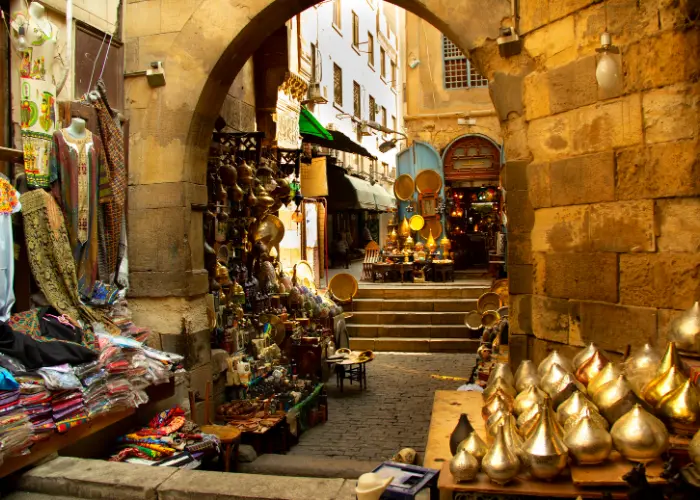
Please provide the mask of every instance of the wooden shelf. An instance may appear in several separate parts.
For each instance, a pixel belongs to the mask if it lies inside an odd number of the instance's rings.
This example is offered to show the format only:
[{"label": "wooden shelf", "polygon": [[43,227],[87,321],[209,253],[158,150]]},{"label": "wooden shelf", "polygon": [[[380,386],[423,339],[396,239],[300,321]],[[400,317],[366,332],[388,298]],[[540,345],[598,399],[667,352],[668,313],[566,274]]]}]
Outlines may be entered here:
[{"label": "wooden shelf", "polygon": [[0,478],[4,477],[32,464],[64,448],[73,444],[82,439],[98,432],[134,414],[136,409],[131,408],[123,411],[110,413],[96,418],[63,434],[54,434],[47,440],[36,443],[30,450],[30,454],[17,457],[5,457],[4,463],[0,467]]},{"label": "wooden shelf", "polygon": [[0,161],[4,161],[18,164],[22,164],[24,160],[23,155],[23,151],[17,149],[2,147],[0,147]]}]

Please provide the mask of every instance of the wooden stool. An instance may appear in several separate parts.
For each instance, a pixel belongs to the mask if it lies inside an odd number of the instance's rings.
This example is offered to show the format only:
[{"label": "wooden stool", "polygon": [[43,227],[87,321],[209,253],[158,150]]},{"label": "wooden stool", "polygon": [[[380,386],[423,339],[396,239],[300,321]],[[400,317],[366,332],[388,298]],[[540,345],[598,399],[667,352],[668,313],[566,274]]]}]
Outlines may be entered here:
[{"label": "wooden stool", "polygon": [[[209,413],[209,403],[211,387],[211,382],[207,382],[205,390],[205,416],[204,414],[205,425],[200,426],[201,432],[205,434],[211,434],[217,436],[221,442],[222,446],[222,453],[221,457],[224,462],[224,472],[230,472],[230,464],[232,454],[234,461],[234,471],[237,470],[239,447],[241,440],[241,431],[235,427],[224,425],[212,425]],[[189,397],[192,419],[196,424],[196,409],[194,393],[190,390]]]}]

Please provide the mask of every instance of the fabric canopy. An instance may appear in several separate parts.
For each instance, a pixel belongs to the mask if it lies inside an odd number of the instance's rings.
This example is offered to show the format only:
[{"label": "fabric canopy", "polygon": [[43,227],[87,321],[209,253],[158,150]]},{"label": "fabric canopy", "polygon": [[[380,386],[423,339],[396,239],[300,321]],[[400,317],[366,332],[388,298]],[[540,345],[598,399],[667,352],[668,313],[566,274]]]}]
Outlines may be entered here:
[{"label": "fabric canopy", "polygon": [[359,178],[350,176],[345,176],[354,189],[358,205],[356,208],[368,210],[377,210],[377,205],[375,199],[373,187],[369,182]]},{"label": "fabric canopy", "polygon": [[333,130],[326,131],[332,136],[332,141],[312,134],[306,134],[303,129],[301,131],[304,142],[342,151],[356,154],[367,157],[371,159],[377,159],[371,153],[359,144],[350,139],[350,138],[341,132]]},{"label": "fabric canopy", "polygon": [[371,186],[377,209],[377,210],[382,211],[392,211],[396,209],[396,200],[394,196],[388,192],[379,184],[377,183]]},{"label": "fabric canopy", "polygon": [[305,108],[301,108],[299,123],[301,136],[317,137],[315,138],[331,141],[333,140],[333,136],[324,128],[312,113]]},{"label": "fabric canopy", "polygon": [[395,209],[395,199],[383,188],[378,184],[373,185],[369,182],[363,179],[346,175],[342,169],[331,165],[327,169],[328,189],[329,193],[328,200],[329,211],[357,210],[390,211]]}]

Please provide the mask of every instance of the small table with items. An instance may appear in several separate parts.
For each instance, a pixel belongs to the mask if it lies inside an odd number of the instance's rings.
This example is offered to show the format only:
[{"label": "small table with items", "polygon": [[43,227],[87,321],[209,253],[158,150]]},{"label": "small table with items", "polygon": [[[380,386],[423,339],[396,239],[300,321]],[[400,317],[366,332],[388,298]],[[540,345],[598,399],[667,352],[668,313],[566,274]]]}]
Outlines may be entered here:
[{"label": "small table with items", "polygon": [[[374,359],[374,354],[370,351],[360,352],[355,352],[351,353],[341,352],[339,356],[326,359],[326,363],[330,365],[335,365],[336,382],[342,393],[344,389],[344,380],[348,379],[352,385],[352,381],[359,382],[361,390],[366,390],[367,386],[366,365]],[[348,351],[346,348],[338,351]],[[347,354],[347,357],[341,357]]]}]

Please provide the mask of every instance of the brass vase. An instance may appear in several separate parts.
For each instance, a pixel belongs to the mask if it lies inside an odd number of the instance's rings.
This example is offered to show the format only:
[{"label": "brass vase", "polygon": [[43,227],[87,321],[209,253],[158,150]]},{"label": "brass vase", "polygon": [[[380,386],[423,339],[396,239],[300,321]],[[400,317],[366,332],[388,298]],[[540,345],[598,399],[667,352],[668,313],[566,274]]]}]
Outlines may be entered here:
[{"label": "brass vase", "polygon": [[551,412],[543,411],[540,416],[533,432],[525,441],[522,448],[522,452],[525,459],[525,464],[533,478],[547,480],[553,479],[561,473],[567,465],[568,449],[563,440],[555,429],[556,422],[553,420]]},{"label": "brass vase", "polygon": [[492,482],[501,485],[505,485],[517,476],[520,469],[520,461],[515,452],[506,445],[503,424],[498,428],[493,445],[484,457],[482,461],[482,468]]},{"label": "brass vase", "polygon": [[583,364],[579,366],[575,373],[577,380],[587,387],[589,383],[598,373],[600,373],[609,362],[609,360],[598,350],[587,360]]},{"label": "brass vase", "polygon": [[610,424],[614,424],[618,419],[631,410],[634,406],[640,402],[623,374],[618,377],[618,378],[606,384],[596,393],[594,402],[598,407],[602,415],[607,419]]},{"label": "brass vase", "polygon": [[645,410],[639,405],[635,405],[632,409],[619,418],[612,427],[611,431],[614,447],[624,457],[631,461],[644,463],[649,462],[657,458],[669,447],[669,434],[663,422],[653,415]]},{"label": "brass vase", "polygon": [[487,386],[491,385],[492,382],[497,378],[502,378],[508,385],[513,386],[515,385],[515,381],[509,365],[510,364],[504,363],[498,363],[492,368],[487,382]]},{"label": "brass vase", "polygon": [[450,450],[453,456],[456,453],[458,445],[472,433],[474,429],[471,423],[467,414],[461,414],[460,418],[457,424],[450,437]]},{"label": "brass vase", "polygon": [[476,431],[470,433],[468,437],[458,445],[458,452],[464,450],[470,453],[477,461],[480,465],[484,456],[485,456],[488,451],[488,447],[484,441],[480,437]]},{"label": "brass vase", "polygon": [[700,418],[700,396],[696,387],[688,378],[682,385],[669,393],[661,399],[657,407],[659,414],[673,424],[694,425]]},{"label": "brass vase", "polygon": [[523,392],[529,385],[538,385],[540,381],[540,377],[537,373],[537,368],[532,360],[523,360],[516,371],[515,376],[515,388],[518,393]]},{"label": "brass vase", "polygon": [[500,394],[496,394],[482,409],[482,417],[486,420],[493,414],[498,411],[509,412],[510,408],[508,403]]},{"label": "brass vase", "polygon": [[589,408],[597,412],[598,410],[597,406],[580,392],[575,392],[557,408],[557,420],[563,427],[566,422],[571,416],[580,414],[585,408]]},{"label": "brass vase", "polygon": [[672,366],[667,372],[656,377],[643,388],[643,397],[652,407],[656,407],[665,395],[682,386],[686,378],[676,366]]},{"label": "brass vase", "polygon": [[566,433],[564,441],[574,459],[581,465],[589,465],[601,463],[607,459],[612,450],[612,439],[607,430],[599,426],[590,416],[590,410],[586,406],[582,411],[582,413],[576,424]]},{"label": "brass vase", "polygon": [[610,362],[591,380],[589,382],[587,388],[587,392],[589,399],[594,400],[594,395],[602,386],[618,377],[622,374],[621,368],[616,363]]},{"label": "brass vase", "polygon": [[514,399],[517,394],[514,387],[501,378],[496,378],[490,383],[492,384],[487,385],[482,394],[484,400],[489,401],[492,395],[499,390],[506,394]]},{"label": "brass vase", "polygon": [[573,373],[574,369],[572,362],[567,358],[563,356],[555,349],[542,361],[538,367],[538,374],[542,379],[549,370],[552,365],[557,364],[562,368],[567,371]]},{"label": "brass vase", "polygon": [[696,301],[692,307],[684,312],[671,323],[668,336],[669,340],[674,342],[678,350],[682,352],[697,353],[700,346],[700,302]]},{"label": "brass vase", "polygon": [[514,401],[513,410],[516,416],[518,416],[536,404],[542,403],[546,395],[543,391],[536,386],[531,385],[517,396]]},{"label": "brass vase", "polygon": [[474,480],[479,469],[479,463],[476,458],[469,453],[465,448],[457,452],[450,461],[449,468],[455,482],[464,482]]},{"label": "brass vase", "polygon": [[589,359],[599,350],[595,343],[591,342],[586,347],[581,350],[573,357],[572,362],[575,370],[576,370]]}]

